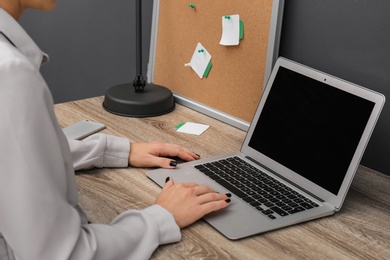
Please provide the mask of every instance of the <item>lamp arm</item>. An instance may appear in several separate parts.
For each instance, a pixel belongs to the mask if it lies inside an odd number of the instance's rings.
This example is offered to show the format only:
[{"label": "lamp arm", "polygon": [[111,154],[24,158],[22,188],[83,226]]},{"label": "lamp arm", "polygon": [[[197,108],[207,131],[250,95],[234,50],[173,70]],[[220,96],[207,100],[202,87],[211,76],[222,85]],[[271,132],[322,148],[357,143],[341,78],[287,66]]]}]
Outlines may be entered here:
[{"label": "lamp arm", "polygon": [[141,0],[136,0],[136,76],[133,82],[133,85],[135,89],[135,92],[143,92],[146,82],[142,74],[142,7]]}]

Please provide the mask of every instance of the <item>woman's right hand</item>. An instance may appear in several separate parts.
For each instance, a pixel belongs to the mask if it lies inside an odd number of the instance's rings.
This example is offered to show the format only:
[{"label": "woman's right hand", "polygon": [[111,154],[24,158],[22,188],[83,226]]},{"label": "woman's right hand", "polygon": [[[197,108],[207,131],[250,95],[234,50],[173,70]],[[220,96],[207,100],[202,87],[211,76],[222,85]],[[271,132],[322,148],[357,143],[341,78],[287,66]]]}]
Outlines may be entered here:
[{"label": "woman's right hand", "polygon": [[220,194],[208,187],[203,185],[199,185],[195,183],[175,183],[172,179],[168,179],[161,192],[157,197],[155,204],[162,206],[172,214],[176,222],[181,229],[193,223],[203,217],[207,214],[226,207],[230,204],[230,194]]}]

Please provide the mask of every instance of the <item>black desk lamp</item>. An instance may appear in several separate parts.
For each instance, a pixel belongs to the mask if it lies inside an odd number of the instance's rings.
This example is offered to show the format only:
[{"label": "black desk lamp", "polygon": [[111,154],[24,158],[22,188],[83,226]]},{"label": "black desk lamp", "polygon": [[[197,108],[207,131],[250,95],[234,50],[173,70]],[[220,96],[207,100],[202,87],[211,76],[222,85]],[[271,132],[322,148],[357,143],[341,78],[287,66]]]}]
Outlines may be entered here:
[{"label": "black desk lamp", "polygon": [[128,83],[117,85],[112,87],[106,92],[103,104],[104,109],[111,113],[123,116],[136,117],[147,117],[163,115],[174,110],[175,106],[174,98],[172,92],[166,88],[158,85],[146,83],[146,82],[142,75],[142,45],[141,22],[142,24],[141,14],[142,10],[141,5],[141,0],[136,0],[136,76],[132,84]]}]

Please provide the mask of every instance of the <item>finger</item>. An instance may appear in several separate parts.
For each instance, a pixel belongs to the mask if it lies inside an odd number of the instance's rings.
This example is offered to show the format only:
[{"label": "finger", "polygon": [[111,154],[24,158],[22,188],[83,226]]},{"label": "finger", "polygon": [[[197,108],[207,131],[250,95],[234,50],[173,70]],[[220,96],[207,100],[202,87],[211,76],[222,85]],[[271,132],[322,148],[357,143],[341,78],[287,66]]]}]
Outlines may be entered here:
[{"label": "finger", "polygon": [[211,192],[209,193],[203,194],[199,196],[198,197],[198,202],[201,204],[210,203],[208,202],[217,201],[225,201],[229,199],[229,197],[225,194],[220,194],[215,192]]},{"label": "finger", "polygon": [[184,147],[178,145],[170,144],[164,144],[164,146],[160,148],[159,156],[170,157],[178,157],[183,160],[187,161],[191,161],[195,160],[200,159],[200,156]]},{"label": "finger", "polygon": [[134,166],[140,166],[140,165],[144,167],[160,167],[170,169],[176,168],[177,164],[176,160],[156,156],[152,154],[148,154],[143,157],[143,162],[142,164],[136,163],[138,162],[131,164]]},{"label": "finger", "polygon": [[187,188],[191,188],[199,186],[199,184],[194,182],[184,182],[180,184]]},{"label": "finger", "polygon": [[209,193],[215,193],[215,191],[209,187],[204,185],[198,185],[198,186],[194,188],[194,193],[197,197],[198,196]]},{"label": "finger", "polygon": [[198,186],[200,185],[194,182],[181,182],[175,183],[171,177],[167,177],[165,181],[167,181],[166,182],[163,188],[166,187],[168,188],[173,186],[175,185],[180,188],[181,187],[183,187],[187,189],[189,188],[193,188]]},{"label": "finger", "polygon": [[177,161],[172,159],[159,157],[155,157],[151,160],[153,161],[153,166],[155,167],[159,167],[168,169],[172,169],[176,168],[177,164],[178,164]]},{"label": "finger", "polygon": [[163,189],[167,189],[173,186],[174,184],[173,178],[172,178],[168,176],[165,181],[165,186],[164,184]]},{"label": "finger", "polygon": [[216,200],[218,201],[213,201],[206,203],[205,203],[200,206],[201,210],[201,212],[205,215],[206,215],[212,212],[219,210],[223,208],[225,208],[230,205],[230,200]]},{"label": "finger", "polygon": [[178,157],[183,160],[188,161],[199,160],[200,158],[201,157],[197,154],[193,152],[189,151],[184,151],[186,152],[182,152],[177,155],[177,157]]},{"label": "finger", "polygon": [[164,152],[157,155],[151,155],[148,161],[151,167],[158,167],[170,169],[176,168],[176,167],[178,163],[175,159],[169,158],[159,157],[161,156],[165,156],[176,157],[182,159],[186,161],[190,161],[198,159],[199,158],[195,158],[191,155],[181,156],[173,156],[170,154]]}]

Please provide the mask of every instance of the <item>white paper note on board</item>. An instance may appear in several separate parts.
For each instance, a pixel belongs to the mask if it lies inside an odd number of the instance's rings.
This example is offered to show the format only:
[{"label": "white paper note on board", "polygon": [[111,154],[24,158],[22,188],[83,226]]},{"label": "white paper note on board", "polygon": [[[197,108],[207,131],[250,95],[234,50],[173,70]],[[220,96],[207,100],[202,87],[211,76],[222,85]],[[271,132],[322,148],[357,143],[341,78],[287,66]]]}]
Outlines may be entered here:
[{"label": "white paper note on board", "polygon": [[236,15],[228,15],[222,16],[222,36],[220,42],[221,45],[231,46],[233,45],[237,45],[239,44],[240,36],[240,17],[237,13]]},{"label": "white paper note on board", "polygon": [[197,74],[200,78],[203,78],[205,72],[210,62],[212,57],[210,54],[201,43],[198,43],[192,56],[190,63],[184,65],[186,66],[190,66]]}]

